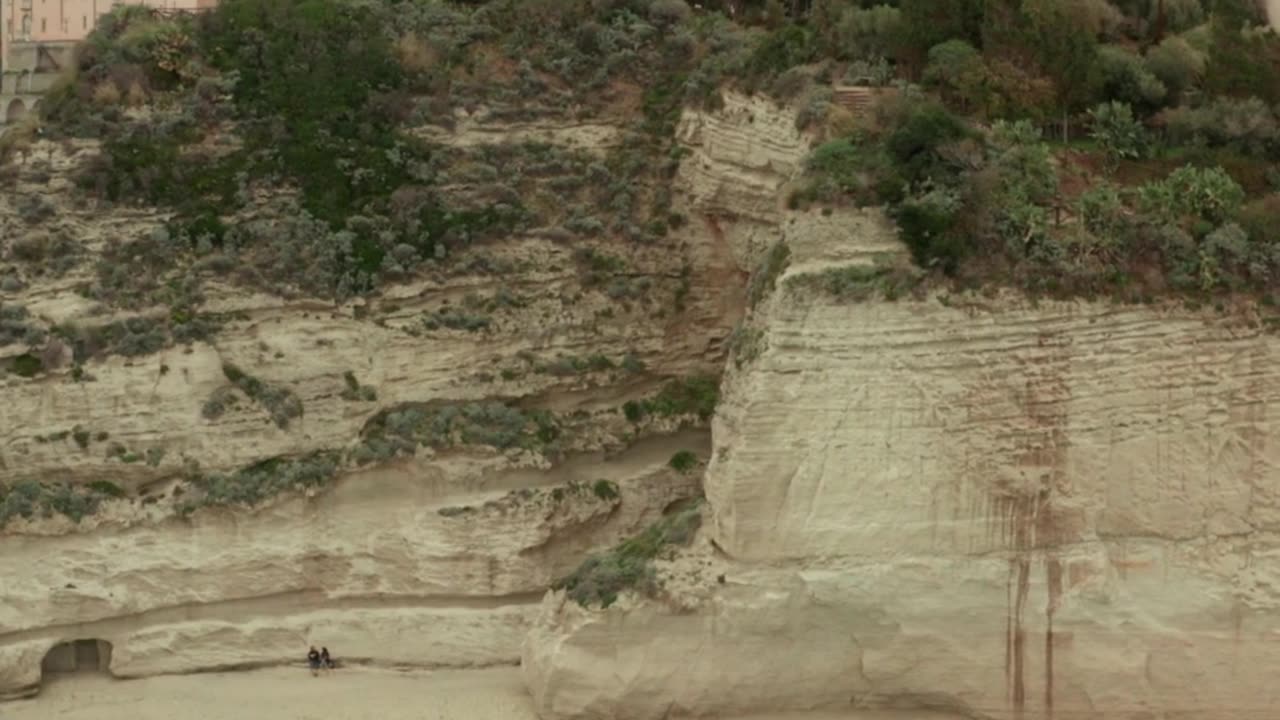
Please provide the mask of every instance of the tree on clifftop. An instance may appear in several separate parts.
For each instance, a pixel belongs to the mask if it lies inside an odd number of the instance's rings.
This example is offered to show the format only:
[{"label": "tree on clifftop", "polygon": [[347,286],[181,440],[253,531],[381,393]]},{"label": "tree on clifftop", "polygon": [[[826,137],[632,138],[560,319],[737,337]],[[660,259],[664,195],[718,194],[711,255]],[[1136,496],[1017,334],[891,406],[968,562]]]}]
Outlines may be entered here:
[{"label": "tree on clifftop", "polygon": [[1088,106],[1094,97],[1098,80],[1098,41],[1092,30],[1085,25],[1076,0],[989,0],[984,20],[983,37],[988,56],[1001,59],[1016,67],[1024,68],[1038,66],[1042,74],[1052,81],[1057,108],[1061,118],[1064,139],[1069,138],[1070,115]]},{"label": "tree on clifftop", "polygon": [[923,67],[927,55],[931,48],[949,40],[963,40],[974,46],[981,45],[986,0],[901,0],[902,23],[901,54],[904,61],[918,68]]},{"label": "tree on clifftop", "polygon": [[1258,17],[1251,0],[1216,0],[1210,25],[1212,42],[1205,80],[1206,89],[1215,94],[1243,97],[1256,96],[1272,101],[1280,100],[1280,74],[1277,70],[1276,59],[1280,52],[1280,43],[1273,38],[1247,34],[1247,29]]}]

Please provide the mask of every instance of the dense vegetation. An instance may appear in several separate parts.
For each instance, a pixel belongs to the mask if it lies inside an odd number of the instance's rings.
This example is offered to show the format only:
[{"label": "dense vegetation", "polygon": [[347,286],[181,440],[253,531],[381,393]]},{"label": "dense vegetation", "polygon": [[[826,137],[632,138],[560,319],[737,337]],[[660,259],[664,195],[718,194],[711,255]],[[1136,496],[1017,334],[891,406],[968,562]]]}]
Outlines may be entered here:
[{"label": "dense vegetation", "polygon": [[[846,80],[887,87],[874,111],[858,117],[832,112],[825,116],[827,139],[809,159],[808,180],[791,198],[796,207],[816,202],[885,205],[919,264],[971,284],[1008,283],[1036,292],[1067,294],[1109,293],[1139,301],[1174,292],[1205,296],[1244,291],[1271,301],[1280,269],[1280,238],[1273,219],[1280,217],[1280,121],[1280,41],[1251,0],[906,0],[869,7],[846,0],[816,0],[808,24],[797,24],[821,57],[853,59]],[[853,298],[888,279],[865,270],[821,279],[825,290]],[[861,69],[866,62],[883,69],[877,76]],[[885,293],[901,291],[898,277]]]},{"label": "dense vegetation", "polygon": [[[502,2],[459,4],[432,1],[364,2],[353,0],[230,0],[199,17],[164,17],[140,7],[122,7],[109,15],[80,50],[75,76],[47,100],[44,120],[50,134],[100,137],[104,144],[99,160],[81,178],[85,188],[107,201],[169,205],[179,214],[161,236],[143,239],[167,265],[156,277],[132,282],[198,288],[201,278],[217,275],[278,292],[345,298],[429,265],[439,267],[475,243],[525,229],[553,230],[565,237],[615,237],[652,244],[684,219],[671,215],[668,179],[679,160],[672,135],[679,109],[696,89],[705,102],[722,79],[719,66],[702,67],[710,45],[732,36],[736,27],[720,16],[695,21],[684,2]],[[460,150],[433,144],[412,128],[453,125],[455,109],[479,107],[497,119],[520,120],[565,115],[636,118],[618,146],[604,158],[528,142]],[[275,200],[269,224],[246,210],[282,186],[297,193]]]},{"label": "dense vegetation", "polygon": [[[798,106],[801,122],[825,136],[792,203],[872,203],[888,206],[920,264],[974,283],[997,281],[1049,292],[1123,291],[1140,298],[1171,290],[1201,293],[1267,289],[1280,266],[1280,240],[1270,219],[1280,210],[1280,121],[1280,38],[1268,30],[1254,0],[727,0],[691,6],[682,0],[226,0],[211,14],[165,18],[139,7],[117,8],[84,45],[75,76],[44,107],[51,133],[102,137],[105,150],[83,183],[106,200],[168,204],[180,213],[162,237],[137,241],[165,262],[153,279],[103,276],[94,297],[129,297],[135,283],[187,288],[174,306],[189,305],[203,276],[220,275],[270,289],[342,298],[456,256],[458,250],[513,231],[555,228],[566,237],[608,236],[653,243],[684,218],[672,215],[666,181],[680,156],[671,134],[681,105],[714,105],[723,87],[766,92]],[[482,108],[494,118],[516,120],[558,114],[636,118],[623,143],[604,159],[530,143],[463,149],[436,146],[411,128],[454,123],[454,110]],[[856,117],[831,103],[833,82],[885,88],[875,111]],[[295,188],[296,196],[275,199],[278,220],[267,225],[244,211],[262,189]],[[1170,201],[1186,192],[1214,205]],[[218,142],[231,129],[237,142]]]},{"label": "dense vegetation", "polygon": [[[225,0],[203,16],[165,16],[140,7],[117,7],[81,47],[73,73],[41,106],[46,137],[98,137],[103,151],[79,178],[86,192],[110,203],[159,205],[175,212],[173,221],[144,235],[106,242],[82,294],[110,309],[145,313],[96,327],[43,327],[19,304],[0,306],[0,343],[41,346],[6,361],[4,371],[32,378],[69,355],[77,365],[102,354],[141,355],[215,334],[224,318],[202,314],[202,286],[210,279],[276,292],[344,300],[428,270],[518,274],[515,266],[461,259],[490,240],[533,232],[573,248],[573,271],[620,303],[649,290],[618,248],[660,244],[688,219],[672,212],[670,181],[683,155],[673,133],[682,106],[715,107],[724,88],[769,95],[796,108],[798,124],[821,138],[791,199],[795,208],[869,204],[887,208],[924,273],[891,268],[838,268],[796,281],[843,300],[900,296],[931,273],[968,286],[1005,284],[1040,293],[1116,295],[1138,301],[1176,292],[1208,300],[1239,292],[1273,302],[1280,264],[1280,43],[1251,0],[710,0],[696,5],[680,0]],[[310,488],[329,482],[337,466],[462,445],[556,453],[569,420],[501,401],[450,406],[402,405],[376,415],[349,456],[309,458],[193,480],[191,503],[253,503],[283,488]],[[452,148],[431,140],[464,110],[500,121],[596,117],[625,127],[605,156],[530,141]],[[297,396],[228,365],[227,384],[205,400],[200,413],[212,420],[246,397],[283,428],[304,414]],[[689,414],[707,420],[718,398],[716,378],[686,378],[619,409],[633,425]],[[492,332],[495,311],[529,302],[505,288],[428,314],[405,332]],[[54,511],[78,517],[101,500],[58,485],[5,488],[7,517]],[[59,278],[86,255],[70,237],[32,234],[9,243],[9,258]],[[644,369],[629,355],[529,359],[497,370],[505,381],[530,371],[558,376]],[[750,305],[769,295],[790,260],[781,242],[765,253],[747,291]],[[765,343],[762,330],[745,323],[730,339],[736,362],[749,361]],[[866,86],[877,101],[857,115],[833,101],[836,85]],[[349,402],[373,402],[378,394],[350,374],[339,392]],[[39,223],[55,210],[36,197],[18,208],[24,222]],[[670,273],[688,281],[687,259],[673,257]],[[17,292],[23,280],[6,273],[0,289]],[[672,467],[693,468],[698,459],[680,454]]]}]

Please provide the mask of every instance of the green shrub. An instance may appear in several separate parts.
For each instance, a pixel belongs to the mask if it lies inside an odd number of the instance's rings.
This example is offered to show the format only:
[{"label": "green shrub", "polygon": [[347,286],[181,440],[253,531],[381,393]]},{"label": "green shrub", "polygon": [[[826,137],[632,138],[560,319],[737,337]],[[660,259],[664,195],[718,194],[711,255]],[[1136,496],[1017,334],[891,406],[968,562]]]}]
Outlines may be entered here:
[{"label": "green shrub", "polygon": [[121,498],[126,497],[125,491],[113,483],[103,480],[90,482],[87,487],[97,493],[106,497],[115,498]]},{"label": "green shrub", "polygon": [[1101,79],[1100,95],[1112,102],[1150,111],[1162,106],[1168,94],[1168,90],[1164,84],[1148,67],[1138,55],[1114,46],[1105,46],[1100,48],[1098,56]]},{"label": "green shrub", "polygon": [[[301,400],[290,390],[267,383],[255,377],[247,375],[235,365],[224,362],[223,371],[226,378],[267,411],[276,425],[282,429],[287,429],[291,421],[303,416],[303,406]],[[217,411],[215,407],[211,408],[206,402],[206,409]]]},{"label": "green shrub", "polygon": [[834,51],[837,55],[856,60],[873,60],[892,56],[904,28],[904,21],[901,11],[887,3],[880,3],[867,7],[846,7],[840,15],[834,27]]},{"label": "green shrub", "polygon": [[597,498],[608,501],[616,499],[620,497],[620,490],[617,484],[605,479],[599,479],[592,485],[593,492]]},{"label": "green shrub", "polygon": [[557,590],[565,590],[570,598],[584,607],[596,605],[604,609],[613,604],[621,593],[628,589],[651,595],[658,588],[652,563],[667,547],[688,545],[701,524],[700,506],[695,506],[664,518],[648,528],[642,533],[621,543],[605,553],[590,556],[571,574],[555,582],[552,587]]},{"label": "green shrub", "polygon": [[185,500],[181,509],[185,514],[201,507],[235,505],[253,507],[286,492],[325,487],[336,478],[340,466],[338,455],[330,452],[318,452],[302,458],[294,459],[277,458],[261,462],[229,474],[197,474],[188,481],[198,491],[195,498]]},{"label": "green shrub", "polygon": [[1134,116],[1131,108],[1126,104],[1115,102],[1102,103],[1089,111],[1091,122],[1090,136],[1104,149],[1113,169],[1120,161],[1143,158],[1147,153],[1149,144],[1146,132],[1142,125]]},{"label": "green shrub", "polygon": [[1193,48],[1182,38],[1174,36],[1164,39],[1160,44],[1148,49],[1145,59],[1147,68],[1169,91],[1171,95],[1177,96],[1196,85],[1202,77],[1205,69],[1205,57]]},{"label": "green shrub", "polygon": [[1119,191],[1115,186],[1104,183],[1089,189],[1082,193],[1077,202],[1078,211],[1085,229],[1095,235],[1105,237],[1120,237],[1125,234],[1126,216],[1126,209]]},{"label": "green shrub", "polygon": [[0,304],[0,347],[17,343],[25,343],[29,346],[36,346],[45,341],[45,331],[31,319],[31,315],[23,305],[5,304]]},{"label": "green shrub", "polygon": [[424,325],[429,329],[434,329],[433,326],[442,326],[450,329],[477,332],[489,328],[492,323],[491,317],[457,309],[438,309],[436,313],[424,320]]},{"label": "green shrub", "polygon": [[807,184],[796,199],[834,200],[847,195],[858,205],[876,203],[876,183],[886,172],[883,168],[884,162],[877,148],[868,147],[848,137],[829,141],[818,146],[806,160]]},{"label": "green shrub", "polygon": [[955,175],[958,168],[939,151],[945,146],[970,136],[970,132],[964,122],[940,105],[929,102],[908,105],[900,122],[888,135],[885,141],[885,147],[898,175],[909,185],[915,185],[926,181],[941,182]]},{"label": "green shrub", "polygon": [[[719,380],[711,376],[694,376],[686,378],[679,378],[668,382],[658,394],[640,404],[642,417],[646,414],[654,414],[666,417],[671,417],[688,414],[695,414],[703,421],[709,420],[712,415],[719,400]],[[629,418],[633,413],[627,412]]]},{"label": "green shrub", "polygon": [[1152,213],[1165,222],[1180,224],[1187,229],[1192,229],[1197,223],[1206,222],[1215,226],[1230,217],[1244,201],[1245,192],[1221,167],[1201,168],[1188,165],[1174,171],[1164,179],[1146,184],[1139,191],[1142,205],[1147,212]]},{"label": "green shrub", "polygon": [[44,370],[43,363],[39,358],[30,353],[24,353],[15,357],[10,363],[10,371],[19,376],[29,378],[36,376]]},{"label": "green shrub", "polygon": [[808,28],[793,24],[788,24],[762,37],[745,63],[748,77],[761,78],[778,75],[793,67],[807,63],[813,60],[819,50],[813,34]]},{"label": "green shrub", "polygon": [[627,420],[633,423],[638,423],[643,420],[647,413],[643,403],[635,401],[627,401],[623,406],[623,413]]},{"label": "green shrub", "polygon": [[95,513],[101,503],[101,497],[94,492],[81,488],[74,487],[65,483],[59,483],[45,488],[45,514],[57,513],[66,516],[74,522],[79,523],[86,517]]},{"label": "green shrub", "polygon": [[669,466],[675,470],[682,473],[686,473],[696,467],[699,463],[697,456],[692,452],[685,449],[674,454],[669,461]]},{"label": "green shrub", "polygon": [[922,267],[939,269],[948,274],[954,273],[962,260],[970,254],[972,248],[954,228],[957,216],[962,206],[958,192],[939,187],[906,199],[890,211],[898,227],[900,236],[910,251],[915,262]]},{"label": "green shrub", "polygon": [[10,486],[0,485],[0,529],[14,518],[34,519],[38,516],[48,518],[56,514],[62,515],[77,523],[96,512],[104,499],[123,497],[124,492],[112,484],[102,481],[92,483],[87,486],[76,486],[66,483],[45,484],[35,481],[23,481]]},{"label": "green shrub", "polygon": [[23,481],[8,487],[0,484],[0,529],[12,519],[18,517],[32,519],[40,507],[40,502],[44,492],[44,488],[40,483],[33,481]]},{"label": "green shrub", "polygon": [[988,80],[988,70],[982,56],[974,47],[964,40],[954,39],[935,46],[929,50],[929,60],[923,76],[924,81],[939,88],[945,98],[965,109],[982,107],[986,99]]},{"label": "green shrub", "polygon": [[368,446],[355,460],[368,462],[384,454],[412,454],[419,445],[443,449],[461,445],[478,445],[503,450],[519,447],[531,450],[545,450],[559,435],[559,421],[550,413],[543,411],[525,411],[497,402],[486,402],[437,407],[407,406],[383,412],[370,421],[364,432],[364,444]]},{"label": "green shrub", "polygon": [[800,104],[800,108],[796,115],[796,129],[805,130],[818,126],[827,117],[833,106],[834,90],[828,86],[823,85],[808,88]]},{"label": "green shrub", "polygon": [[1262,101],[1257,98],[1240,99],[1218,98],[1198,108],[1182,107],[1167,111],[1163,117],[1169,141],[1181,145],[1200,145],[1212,147],[1226,147],[1241,153],[1263,155],[1280,151],[1280,124],[1275,113]]}]

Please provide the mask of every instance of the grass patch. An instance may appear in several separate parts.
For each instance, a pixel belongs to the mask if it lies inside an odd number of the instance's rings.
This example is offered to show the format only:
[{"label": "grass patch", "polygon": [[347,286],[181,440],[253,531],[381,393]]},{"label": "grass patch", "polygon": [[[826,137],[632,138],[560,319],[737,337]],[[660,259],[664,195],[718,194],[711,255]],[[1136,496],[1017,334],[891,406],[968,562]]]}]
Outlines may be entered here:
[{"label": "grass patch", "polygon": [[819,273],[811,273],[788,278],[787,287],[816,289],[840,301],[849,302],[865,301],[877,297],[892,301],[914,291],[924,279],[924,274],[914,268],[856,265],[828,269]]}]

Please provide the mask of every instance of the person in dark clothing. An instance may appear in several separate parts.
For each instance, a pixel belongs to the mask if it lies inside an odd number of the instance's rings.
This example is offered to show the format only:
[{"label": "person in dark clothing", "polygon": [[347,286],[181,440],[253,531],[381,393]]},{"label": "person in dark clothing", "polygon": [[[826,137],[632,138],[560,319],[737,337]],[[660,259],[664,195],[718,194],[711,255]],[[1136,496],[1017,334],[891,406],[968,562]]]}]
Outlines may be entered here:
[{"label": "person in dark clothing", "polygon": [[328,650],[327,647],[322,647],[320,655],[320,659],[322,666],[327,670],[331,670],[337,666],[332,659]]},{"label": "person in dark clothing", "polygon": [[313,676],[317,676],[321,665],[321,656],[314,646],[311,646],[307,656],[309,667]]}]

